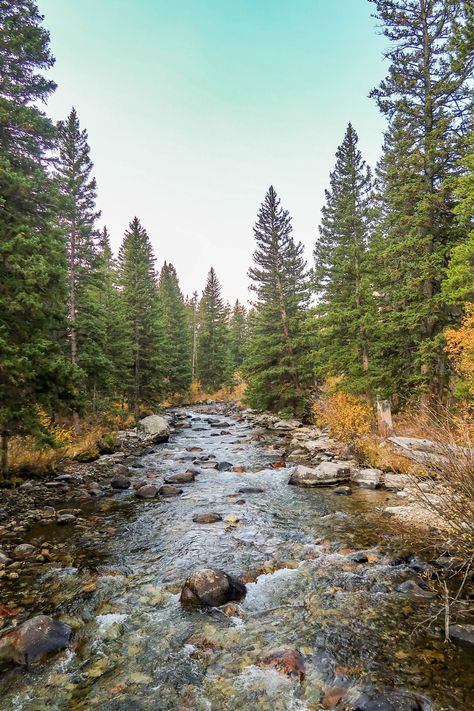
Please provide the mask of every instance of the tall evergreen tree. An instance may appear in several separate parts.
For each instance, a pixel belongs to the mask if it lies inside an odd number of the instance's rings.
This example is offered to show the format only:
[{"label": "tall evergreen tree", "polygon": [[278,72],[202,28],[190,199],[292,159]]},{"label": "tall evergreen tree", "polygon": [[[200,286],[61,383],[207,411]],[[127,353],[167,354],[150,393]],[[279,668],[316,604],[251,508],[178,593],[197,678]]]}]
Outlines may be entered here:
[{"label": "tall evergreen tree", "polygon": [[161,357],[163,350],[163,317],[158,298],[158,291],[154,265],[155,259],[148,235],[136,216],[131,222],[126,232],[119,252],[118,265],[123,313],[130,341],[131,360],[123,377],[127,392],[127,397],[137,415],[141,404],[152,405],[157,403],[163,392],[163,363]]},{"label": "tall evergreen tree", "polygon": [[247,338],[247,310],[237,299],[231,313],[229,324],[229,333],[230,347],[232,359],[232,366],[234,371],[240,369],[244,360],[244,355]]},{"label": "tall evergreen tree", "polygon": [[343,141],[337,151],[335,168],[330,177],[330,189],[326,191],[326,203],[322,210],[322,222],[319,230],[320,236],[315,248],[315,286],[319,301],[317,312],[318,349],[315,354],[318,374],[343,375],[348,386],[357,391],[367,391],[369,386],[369,335],[370,321],[373,316],[371,287],[369,274],[368,255],[370,208],[371,174],[358,148],[358,136],[350,123]]},{"label": "tall evergreen tree", "polygon": [[[90,157],[87,130],[81,130],[77,113],[73,107],[66,121],[59,123],[58,157],[55,162],[57,183],[60,191],[60,223],[66,233],[68,261],[69,291],[68,303],[70,328],[69,333],[70,355],[72,363],[80,366],[85,372],[86,384],[90,385],[90,381],[95,382],[95,373],[106,365],[104,354],[100,347],[100,316],[97,303],[92,297],[98,276],[97,234],[95,223],[100,214],[96,209],[96,182],[92,174],[93,165]],[[79,429],[78,412],[74,412],[74,428]]]},{"label": "tall evergreen tree", "polygon": [[196,381],[197,375],[198,338],[199,320],[199,300],[198,293],[196,290],[191,298],[187,297],[185,303],[188,325],[188,329],[191,345],[191,374],[192,382]]},{"label": "tall evergreen tree", "polygon": [[0,430],[2,434],[2,469],[4,477],[8,471],[7,447],[10,432],[30,432],[37,422],[38,405],[48,408],[56,407],[61,400],[74,396],[74,374],[63,355],[60,342],[65,324],[66,264],[63,236],[55,225],[55,191],[47,170],[47,158],[52,147],[55,133],[53,125],[38,108],[38,104],[47,100],[56,85],[42,74],[54,64],[49,48],[49,33],[41,26],[42,19],[33,0],[0,0],[0,308]]},{"label": "tall evergreen tree", "polygon": [[248,271],[257,297],[250,332],[244,371],[248,384],[246,398],[251,406],[285,414],[302,415],[307,413],[309,404],[308,389],[311,382],[311,375],[307,363],[309,344],[304,336],[303,327],[305,311],[309,301],[309,281],[301,243],[295,244],[292,235],[291,216],[282,207],[274,189],[270,186],[259,212],[254,232],[257,246],[254,256],[254,266]]},{"label": "tall evergreen tree", "polygon": [[216,275],[215,270],[211,267],[199,306],[199,320],[197,370],[198,377],[204,392],[213,392],[229,382],[231,372],[230,356],[225,308],[221,295],[221,287]]},{"label": "tall evergreen tree", "polygon": [[411,393],[416,388],[434,395],[441,393],[447,382],[446,359],[441,345],[443,329],[452,317],[441,295],[441,283],[445,274],[449,252],[464,237],[453,216],[453,177],[459,173],[459,159],[464,149],[465,133],[472,98],[469,83],[474,64],[474,56],[468,56],[460,63],[453,48],[459,25],[465,22],[465,3],[459,0],[373,0],[384,26],[384,33],[391,43],[387,56],[391,62],[388,75],[372,93],[382,111],[390,120],[379,175],[379,183],[382,188],[381,221],[375,236],[372,253],[375,259],[376,291],[380,294],[381,348],[378,358],[381,385],[388,392]]},{"label": "tall evergreen tree", "polygon": [[188,325],[186,309],[174,266],[165,262],[160,273],[159,288],[159,295],[163,314],[164,336],[164,352],[165,394],[171,394],[184,393],[190,388],[192,380],[192,345]]}]

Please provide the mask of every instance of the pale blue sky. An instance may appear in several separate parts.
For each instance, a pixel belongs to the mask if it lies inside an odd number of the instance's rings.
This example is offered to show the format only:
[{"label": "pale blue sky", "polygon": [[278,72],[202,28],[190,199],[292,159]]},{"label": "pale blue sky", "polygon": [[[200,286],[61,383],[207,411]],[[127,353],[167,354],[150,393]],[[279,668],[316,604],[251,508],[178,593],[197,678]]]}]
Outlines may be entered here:
[{"label": "pale blue sky", "polygon": [[383,77],[386,69],[382,54],[386,41],[377,34],[369,0],[39,0],[57,62],[51,74],[59,86],[49,103],[48,113],[55,119],[63,118],[74,104],[83,127],[88,129],[103,221],[109,227],[116,250],[128,223],[136,213],[148,231],[160,265],[165,258],[176,266],[184,293],[202,290],[209,267],[213,264],[223,285],[224,297],[248,299],[246,274],[254,247],[252,229],[260,203],[272,183],[293,217],[295,237],[305,244],[310,263],[325,192],[335,153],[349,121],[356,127],[365,159],[373,166],[380,153],[384,123],[368,93]]}]

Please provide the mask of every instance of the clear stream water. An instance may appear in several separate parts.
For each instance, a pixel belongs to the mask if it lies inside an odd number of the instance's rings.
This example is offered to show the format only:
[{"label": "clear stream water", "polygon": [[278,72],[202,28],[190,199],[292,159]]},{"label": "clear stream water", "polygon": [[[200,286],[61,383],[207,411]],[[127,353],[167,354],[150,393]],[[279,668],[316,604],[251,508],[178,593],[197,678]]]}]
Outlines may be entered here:
[{"label": "clear stream water", "polygon": [[[256,428],[228,417],[225,436],[207,420],[221,421],[223,416],[191,411],[191,429],[177,430],[168,444],[158,446],[156,453],[143,457],[135,476],[140,479],[147,470],[164,477],[192,466],[192,457],[209,455],[247,468],[246,474],[203,469],[180,497],[148,501],[137,499],[132,490],[113,494],[83,508],[84,527],[62,528],[52,525],[33,532],[58,545],[68,537],[69,558],[59,565],[38,566],[38,575],[24,582],[11,601],[66,621],[76,629],[74,647],[38,668],[5,670],[0,677],[0,710],[26,711],[66,709],[214,711],[227,710],[315,711],[322,708],[323,695],[334,686],[348,687],[350,699],[366,687],[406,689],[430,699],[429,709],[456,711],[474,709],[474,660],[467,649],[443,643],[437,630],[428,630],[422,623],[434,609],[434,603],[414,600],[393,590],[398,583],[418,577],[408,566],[387,564],[390,551],[399,553],[401,543],[387,534],[381,511],[394,497],[386,492],[356,489],[351,497],[335,496],[331,489],[302,489],[288,485],[288,469],[270,469],[269,438],[255,440]],[[246,597],[233,609],[183,610],[178,599],[182,582],[195,567],[216,567],[248,579]],[[261,663],[268,653],[299,648],[305,662],[305,677],[301,682]],[[212,511],[240,517],[238,523],[195,524],[192,515]],[[369,550],[369,562],[360,564],[349,559],[350,551]],[[262,493],[238,494],[240,487],[261,487]],[[95,590],[83,592],[90,581],[97,581]],[[192,456],[186,448],[201,447],[203,451]]]}]

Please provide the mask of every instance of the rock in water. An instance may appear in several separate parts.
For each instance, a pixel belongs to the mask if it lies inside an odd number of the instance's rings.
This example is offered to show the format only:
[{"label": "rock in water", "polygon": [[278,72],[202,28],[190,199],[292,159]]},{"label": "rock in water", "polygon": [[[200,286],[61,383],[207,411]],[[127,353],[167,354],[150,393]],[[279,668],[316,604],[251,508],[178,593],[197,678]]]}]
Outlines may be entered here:
[{"label": "rock in water", "polygon": [[222,517],[219,513],[213,512],[198,514],[193,517],[193,522],[201,524],[208,524],[217,522],[222,521]]},{"label": "rock in water", "polygon": [[186,471],[186,472],[174,474],[165,479],[165,483],[172,484],[176,483],[181,484],[190,483],[194,482],[195,478],[195,473],[191,471]]},{"label": "rock in water", "polygon": [[170,435],[170,427],[166,419],[158,415],[151,415],[139,421],[137,426],[137,430],[140,436],[147,441],[154,443],[167,442]]},{"label": "rock in water", "polygon": [[[159,494],[162,496],[166,497],[177,496],[183,493],[183,490],[177,487],[170,485],[166,485],[161,486],[159,490]],[[141,490],[140,488],[139,493]]]},{"label": "rock in water", "polygon": [[304,668],[304,660],[299,650],[284,650],[286,651],[276,652],[268,655],[262,659],[262,664],[265,666],[275,667],[278,671],[288,676],[297,678],[301,681],[303,680],[305,675]]},{"label": "rock in water", "polygon": [[155,498],[158,493],[158,488],[151,484],[145,484],[136,490],[136,495],[141,498]]},{"label": "rock in water", "polygon": [[374,468],[365,468],[360,470],[354,471],[351,475],[351,480],[358,485],[363,488],[376,489],[381,485],[382,477],[382,471]]},{"label": "rock in water", "polygon": [[197,607],[208,607],[219,606],[231,601],[240,600],[246,593],[246,586],[236,578],[220,570],[206,568],[202,568],[195,571],[186,579],[181,592],[180,600],[183,605]]},{"label": "rock in water", "polygon": [[28,620],[15,629],[7,632],[0,639],[0,658],[4,661],[24,665],[29,665],[41,661],[49,654],[66,648],[71,638],[71,628],[67,625],[44,615],[39,615]]},{"label": "rock in water", "polygon": [[349,480],[350,473],[350,469],[344,462],[323,462],[316,467],[309,467],[301,465],[297,466],[291,476],[288,483],[294,485],[305,487],[330,486],[346,482]]},{"label": "rock in water", "polygon": [[122,490],[126,490],[131,486],[131,482],[129,478],[121,475],[113,477],[110,482],[111,487],[115,489]]},{"label": "rock in water", "polygon": [[427,698],[401,691],[390,689],[369,689],[360,695],[356,701],[349,707],[350,711],[431,711],[432,707]]},{"label": "rock in water", "polygon": [[26,544],[21,544],[17,545],[13,551],[13,555],[14,559],[20,561],[25,560],[32,557],[37,551],[36,547],[30,544],[24,543]]},{"label": "rock in water", "polygon": [[222,472],[231,470],[233,465],[231,463],[224,461],[219,463],[218,462],[217,469],[218,471]]}]

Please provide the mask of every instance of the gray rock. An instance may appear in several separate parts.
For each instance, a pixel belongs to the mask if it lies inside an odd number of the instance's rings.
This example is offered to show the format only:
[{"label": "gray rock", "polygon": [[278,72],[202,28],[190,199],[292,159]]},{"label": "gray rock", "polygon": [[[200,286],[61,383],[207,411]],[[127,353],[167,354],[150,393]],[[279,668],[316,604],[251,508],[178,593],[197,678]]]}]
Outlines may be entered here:
[{"label": "gray rock", "polygon": [[[183,492],[183,490],[177,487],[170,485],[165,484],[159,488],[158,492],[161,496],[166,497],[171,497],[181,495]],[[140,488],[139,492],[143,490]]]},{"label": "gray rock", "polygon": [[381,484],[382,478],[382,474],[381,470],[373,468],[366,468],[358,470],[353,470],[350,477],[352,482],[363,488],[374,489],[378,488]]},{"label": "gray rock", "polygon": [[365,691],[348,707],[348,711],[431,711],[432,707],[429,700],[423,697],[394,689],[370,689]]},{"label": "gray rock", "polygon": [[152,443],[166,442],[169,438],[171,431],[168,421],[165,418],[158,415],[151,415],[139,421],[137,427],[137,431],[140,437]]},{"label": "gray rock", "polygon": [[228,471],[232,468],[233,464],[225,461],[221,462],[219,462],[217,466],[217,470],[221,472]]},{"label": "gray rock", "polygon": [[58,516],[57,521],[58,525],[70,525],[75,523],[77,519],[75,515],[66,513]]},{"label": "gray rock", "polygon": [[412,482],[412,478],[408,475],[404,474],[390,473],[385,473],[384,478],[384,487],[391,490],[400,491],[402,490]]},{"label": "gray rock", "polygon": [[36,547],[30,544],[24,543],[25,544],[20,544],[15,547],[13,551],[13,558],[16,560],[22,561],[30,558],[35,555],[37,551]]},{"label": "gray rock", "polygon": [[194,482],[195,478],[195,473],[191,471],[187,471],[182,473],[178,473],[170,476],[165,479],[165,483],[172,484],[183,484],[190,483]]},{"label": "gray rock", "polygon": [[298,465],[290,477],[289,484],[306,487],[329,486],[346,482],[350,479],[350,469],[345,463],[337,462],[322,462],[316,467],[309,467],[302,465]]},{"label": "gray rock", "polygon": [[228,602],[241,599],[246,593],[246,586],[236,578],[220,570],[206,568],[202,568],[195,571],[186,579],[181,592],[180,600],[183,606],[202,607],[212,607],[221,605]]},{"label": "gray rock", "polygon": [[418,585],[415,581],[411,580],[407,580],[399,585],[394,589],[398,592],[416,598],[420,598],[431,599],[437,596],[434,592],[425,590]]},{"label": "gray rock", "polygon": [[450,638],[457,642],[461,642],[469,645],[474,646],[474,624],[461,624],[457,625],[451,625],[449,628],[449,632]]},{"label": "gray rock", "polygon": [[42,661],[48,655],[66,648],[71,638],[71,628],[67,625],[44,615],[39,615],[28,620],[15,629],[7,632],[0,637],[0,658],[4,661],[24,665],[29,665]]},{"label": "gray rock", "polygon": [[149,484],[145,484],[136,490],[136,495],[141,498],[155,498],[158,494],[158,489],[155,485]]},{"label": "gray rock", "polygon": [[337,495],[346,496],[348,496],[352,494],[352,489],[348,486],[339,486],[334,489],[333,493]]},{"label": "gray rock", "polygon": [[115,476],[111,479],[110,484],[113,489],[121,490],[125,490],[131,487],[131,482],[129,478],[121,475]]},{"label": "gray rock", "polygon": [[281,431],[291,431],[298,428],[302,427],[302,423],[295,419],[290,419],[286,420],[282,419],[271,424],[270,429]]}]

